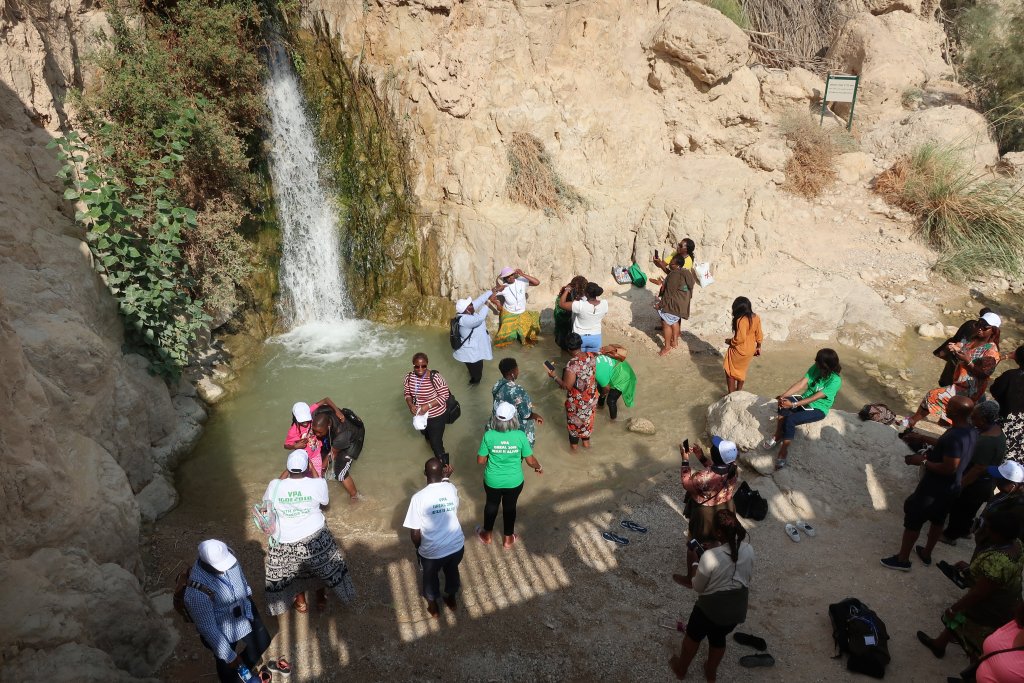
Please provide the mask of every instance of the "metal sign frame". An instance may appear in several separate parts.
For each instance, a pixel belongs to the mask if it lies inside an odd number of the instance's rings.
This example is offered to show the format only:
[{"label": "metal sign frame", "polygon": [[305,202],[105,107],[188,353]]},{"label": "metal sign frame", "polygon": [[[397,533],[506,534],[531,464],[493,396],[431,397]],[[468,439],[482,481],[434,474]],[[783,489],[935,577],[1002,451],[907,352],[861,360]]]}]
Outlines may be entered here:
[{"label": "metal sign frame", "polygon": [[854,87],[851,101],[850,102],[851,108],[846,129],[851,132],[854,112],[859,85],[859,76],[843,74],[828,74],[826,77],[825,91],[822,98],[822,106],[820,116],[819,125],[823,124],[824,115],[829,101],[829,86],[833,80],[838,82],[843,81],[854,81]]}]

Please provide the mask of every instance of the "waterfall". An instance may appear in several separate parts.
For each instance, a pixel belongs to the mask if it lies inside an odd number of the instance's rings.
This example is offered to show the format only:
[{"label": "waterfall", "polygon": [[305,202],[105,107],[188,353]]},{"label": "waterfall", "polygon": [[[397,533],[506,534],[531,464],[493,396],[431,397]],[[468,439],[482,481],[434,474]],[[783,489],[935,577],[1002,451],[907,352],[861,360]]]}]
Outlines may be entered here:
[{"label": "waterfall", "polygon": [[270,171],[282,235],[282,255],[280,263],[281,309],[282,318],[291,328],[315,323],[337,323],[350,317],[349,302],[341,268],[339,228],[335,203],[321,182],[319,175],[321,161],[297,77],[287,53],[281,44],[275,41],[269,50],[269,75],[265,89],[271,117]]}]

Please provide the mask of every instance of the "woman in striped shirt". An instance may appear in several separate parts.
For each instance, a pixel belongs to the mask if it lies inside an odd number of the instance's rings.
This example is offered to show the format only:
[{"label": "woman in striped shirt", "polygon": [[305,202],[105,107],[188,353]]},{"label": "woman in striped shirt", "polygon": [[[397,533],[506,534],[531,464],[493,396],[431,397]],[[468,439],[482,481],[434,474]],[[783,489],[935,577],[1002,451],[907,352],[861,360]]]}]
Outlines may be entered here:
[{"label": "woman in striped shirt", "polygon": [[428,416],[426,428],[419,430],[430,445],[434,455],[445,465],[449,465],[449,455],[445,450],[443,443],[443,436],[446,423],[446,403],[450,393],[448,386],[439,372],[428,370],[428,356],[420,351],[413,356],[413,370],[406,375],[404,385],[404,397],[412,415],[424,414]]}]

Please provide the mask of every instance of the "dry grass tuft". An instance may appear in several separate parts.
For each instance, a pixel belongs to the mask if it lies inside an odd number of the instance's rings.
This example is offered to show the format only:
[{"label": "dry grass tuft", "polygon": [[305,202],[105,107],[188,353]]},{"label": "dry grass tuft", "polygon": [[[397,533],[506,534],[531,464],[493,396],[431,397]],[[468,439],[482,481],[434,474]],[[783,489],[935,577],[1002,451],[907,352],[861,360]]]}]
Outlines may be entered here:
[{"label": "dry grass tuft", "polygon": [[827,128],[820,126],[817,119],[802,113],[794,113],[784,117],[781,124],[782,131],[791,144],[793,153],[784,170],[786,178],[783,188],[795,194],[810,198],[818,197],[822,191],[834,183],[837,176],[835,165],[836,158],[841,154],[855,149],[856,143],[846,131],[831,127]]},{"label": "dry grass tuft", "polygon": [[921,233],[941,254],[935,268],[948,276],[960,279],[1001,271],[1005,275],[1017,276],[1024,272],[1024,196],[1005,180],[979,176],[961,151],[953,147],[927,144],[897,162],[877,179],[875,189],[886,201],[917,216]]},{"label": "dry grass tuft", "polygon": [[585,198],[574,188],[566,183],[555,170],[551,159],[542,142],[531,134],[519,132],[512,134],[510,142],[507,146],[507,155],[511,170],[508,181],[508,194],[509,198],[530,208],[542,210],[545,214],[561,216],[587,206]]},{"label": "dry grass tuft", "polygon": [[742,9],[754,31],[751,35],[752,46],[760,61],[767,66],[786,68],[797,66],[822,74],[828,69],[823,57],[844,18],[839,0],[821,0],[817,2],[794,2],[790,0],[742,0]]}]

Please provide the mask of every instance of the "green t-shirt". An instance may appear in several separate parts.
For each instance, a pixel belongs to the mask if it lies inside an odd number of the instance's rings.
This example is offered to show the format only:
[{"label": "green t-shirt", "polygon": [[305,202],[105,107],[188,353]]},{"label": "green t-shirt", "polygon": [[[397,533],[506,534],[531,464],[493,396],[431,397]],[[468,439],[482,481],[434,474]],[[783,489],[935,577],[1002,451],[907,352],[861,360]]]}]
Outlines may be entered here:
[{"label": "green t-shirt", "polygon": [[819,392],[823,392],[825,396],[810,403],[808,408],[821,410],[826,416],[833,404],[842,383],[840,375],[833,373],[824,378],[819,377],[817,367],[812,365],[805,374],[808,384],[807,390],[801,396],[801,400]]},{"label": "green t-shirt", "polygon": [[516,488],[525,481],[520,460],[532,455],[532,448],[525,433],[520,430],[502,432],[486,430],[477,454],[488,458],[484,473],[484,483],[491,488]]},{"label": "green t-shirt", "polygon": [[1007,451],[1007,444],[1005,434],[1000,434],[993,436],[979,436],[970,462],[970,466],[979,465],[987,467],[1000,465],[1004,461]]},{"label": "green t-shirt", "polygon": [[602,387],[606,387],[610,385],[613,372],[616,365],[618,365],[619,361],[607,355],[598,355],[596,359],[595,375],[596,383]]}]

